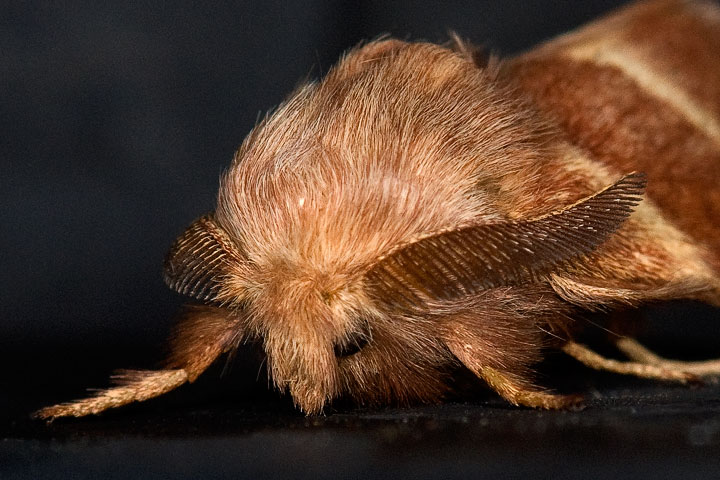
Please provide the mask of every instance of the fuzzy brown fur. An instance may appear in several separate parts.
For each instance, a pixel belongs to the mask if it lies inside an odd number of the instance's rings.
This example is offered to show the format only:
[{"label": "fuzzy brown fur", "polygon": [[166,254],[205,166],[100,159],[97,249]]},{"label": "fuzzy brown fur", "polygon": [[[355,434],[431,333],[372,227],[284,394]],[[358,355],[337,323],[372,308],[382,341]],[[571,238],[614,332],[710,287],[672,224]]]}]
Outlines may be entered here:
[{"label": "fuzzy brown fur", "polygon": [[[304,85],[248,136],[222,180],[216,212],[193,225],[173,248],[167,264],[168,283],[177,290],[218,306],[190,313],[180,329],[170,368],[185,370],[190,381],[220,354],[236,347],[241,337],[262,339],[271,377],[306,413],[317,413],[337,397],[349,397],[361,404],[432,402],[442,398],[453,370],[464,365],[512,403],[547,408],[570,406],[577,398],[556,396],[535,385],[531,371],[545,350],[572,341],[577,311],[674,298],[695,298],[720,305],[720,145],[712,132],[720,122],[719,9],[708,4],[663,1],[635,6],[502,65],[478,66],[472,47],[456,41],[454,48],[387,39],[351,50],[321,82]],[[631,44],[650,77],[586,54],[604,42],[612,46]],[[684,107],[648,89],[648,78],[661,84],[661,92],[683,91],[696,102]],[[625,222],[646,183],[637,176],[622,177],[633,171],[647,172],[648,195]],[[664,39],[669,31],[683,55],[665,55]],[[48,417],[75,414],[52,406],[38,415]]]}]

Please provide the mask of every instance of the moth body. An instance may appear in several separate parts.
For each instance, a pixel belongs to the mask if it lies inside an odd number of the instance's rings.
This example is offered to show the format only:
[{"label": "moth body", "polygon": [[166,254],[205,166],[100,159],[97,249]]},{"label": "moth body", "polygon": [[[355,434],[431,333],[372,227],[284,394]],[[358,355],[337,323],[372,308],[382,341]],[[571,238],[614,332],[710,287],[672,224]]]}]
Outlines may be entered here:
[{"label": "moth body", "polygon": [[[613,363],[575,342],[583,312],[631,308],[647,302],[686,297],[720,305],[720,66],[689,57],[683,65],[654,61],[661,35],[639,35],[640,25],[662,23],[668,36],[683,30],[681,46],[701,57],[720,48],[720,10],[712,4],[661,0],[634,6],[504,63],[480,61],[471,47],[457,39],[450,47],[384,39],[351,50],[321,81],[304,85],[248,135],[222,179],[216,211],[196,221],[174,244],[166,261],[165,279],[172,288],[205,304],[188,311],[173,339],[173,354],[162,372],[133,372],[121,386],[99,392],[95,397],[40,410],[39,417],[78,416],[156,396],[195,378],[218,357],[251,338],[262,342],[270,376],[278,390],[288,392],[301,410],[314,415],[338,397],[369,405],[439,401],[449,391],[453,374],[465,368],[514,405],[559,409],[577,404],[578,397],[554,394],[536,383],[533,369],[549,349],[560,349],[592,367],[658,379],[685,382],[720,371],[720,365],[672,364],[650,355],[631,341],[617,344],[631,360]],[[689,191],[694,181],[679,161],[703,172],[702,191]],[[683,188],[674,198],[687,208],[681,212],[665,197],[674,184]],[[596,83],[609,79],[621,91],[618,95]],[[593,103],[587,92],[597,91],[605,104]],[[664,131],[682,128],[683,138]],[[684,65],[684,75],[669,74]]]}]

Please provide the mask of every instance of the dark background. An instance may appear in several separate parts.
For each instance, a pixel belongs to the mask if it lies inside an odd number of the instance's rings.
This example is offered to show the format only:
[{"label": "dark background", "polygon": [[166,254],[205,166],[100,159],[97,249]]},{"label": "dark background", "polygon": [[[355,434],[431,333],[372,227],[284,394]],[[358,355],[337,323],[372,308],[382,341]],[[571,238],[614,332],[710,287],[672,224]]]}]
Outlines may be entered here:
[{"label": "dark background", "polygon": [[[388,33],[400,38],[444,42],[450,30],[508,56],[581,24],[625,2],[609,0],[430,2],[373,1],[359,2],[337,0],[300,2],[176,2],[171,5],[111,2],[5,3],[0,11],[0,364],[0,438],[0,469],[5,458],[17,476],[48,475],[75,468],[87,473],[112,469],[120,478],[137,474],[122,460],[127,457],[156,458],[155,473],[182,457],[175,473],[263,469],[277,473],[283,470],[269,458],[260,463],[231,455],[238,446],[266,454],[263,445],[316,460],[313,472],[378,473],[383,464],[429,473],[440,467],[450,474],[461,474],[463,465],[484,472],[500,472],[507,467],[531,473],[553,453],[548,442],[561,442],[563,455],[575,455],[569,464],[551,463],[561,470],[601,467],[604,454],[585,456],[574,445],[591,445],[597,435],[647,445],[638,455],[652,465],[669,430],[699,417],[703,447],[717,450],[720,421],[713,386],[697,392],[592,376],[586,388],[607,387],[593,414],[554,414],[507,410],[500,402],[377,412],[341,410],[313,422],[296,415],[288,401],[267,392],[265,380],[256,381],[257,366],[236,368],[219,381],[221,368],[196,385],[145,406],[131,407],[94,420],[58,422],[50,427],[26,420],[28,412],[42,405],[83,395],[85,387],[106,385],[108,374],[117,367],[150,368],[162,355],[161,347],[183,298],[166,289],[161,278],[162,259],[171,242],[194,218],[213,209],[219,176],[259,116],[280,102],[303,78],[319,78],[343,52],[360,41]],[[651,309],[648,342],[672,354],[696,357],[718,354],[717,313],[688,304]],[[684,453],[699,474],[711,458],[684,435],[663,447]],[[514,460],[513,454],[526,428],[532,428],[533,455]],[[393,449],[416,442],[424,453],[414,464]],[[337,466],[359,455],[374,459],[365,470]],[[658,414],[634,425],[638,405]],[[343,444],[339,458],[323,460],[322,452],[337,448],[338,442]],[[479,451],[470,446],[490,440],[505,446]],[[586,422],[568,444],[564,429]],[[672,422],[660,421],[668,407],[673,411]],[[459,455],[455,462],[447,459],[448,448]],[[637,426],[619,434],[615,426]],[[252,365],[253,353],[239,356]],[[228,448],[228,456],[219,455],[217,448]],[[109,459],[107,451],[125,452]]]}]

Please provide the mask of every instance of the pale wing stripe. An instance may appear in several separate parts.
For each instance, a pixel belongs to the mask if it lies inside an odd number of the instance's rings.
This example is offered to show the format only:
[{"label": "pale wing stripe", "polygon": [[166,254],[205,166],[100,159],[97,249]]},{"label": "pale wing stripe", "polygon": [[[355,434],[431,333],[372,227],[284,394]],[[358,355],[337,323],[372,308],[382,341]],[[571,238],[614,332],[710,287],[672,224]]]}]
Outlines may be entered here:
[{"label": "pale wing stripe", "polygon": [[625,75],[634,80],[643,91],[656,97],[670,105],[677,111],[690,123],[703,133],[720,147],[720,121],[710,112],[697,103],[687,92],[673,83],[670,79],[656,71],[638,56],[633,54],[629,45],[622,43],[618,44],[610,43],[594,43],[571,48],[566,53],[570,58],[580,61],[591,61],[600,66],[612,66],[621,70]]}]

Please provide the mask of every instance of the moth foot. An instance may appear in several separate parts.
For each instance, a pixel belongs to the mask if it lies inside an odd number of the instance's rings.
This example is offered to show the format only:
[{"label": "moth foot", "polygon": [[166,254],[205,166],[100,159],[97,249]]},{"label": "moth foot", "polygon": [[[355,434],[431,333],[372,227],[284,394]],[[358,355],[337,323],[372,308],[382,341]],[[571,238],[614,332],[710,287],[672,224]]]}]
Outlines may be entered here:
[{"label": "moth foot", "polygon": [[483,367],[480,372],[480,376],[485,380],[492,389],[509,402],[515,405],[547,410],[579,410],[583,408],[583,397],[580,395],[565,395],[552,393],[547,391],[541,390],[534,386],[522,381],[491,367]]}]

